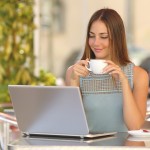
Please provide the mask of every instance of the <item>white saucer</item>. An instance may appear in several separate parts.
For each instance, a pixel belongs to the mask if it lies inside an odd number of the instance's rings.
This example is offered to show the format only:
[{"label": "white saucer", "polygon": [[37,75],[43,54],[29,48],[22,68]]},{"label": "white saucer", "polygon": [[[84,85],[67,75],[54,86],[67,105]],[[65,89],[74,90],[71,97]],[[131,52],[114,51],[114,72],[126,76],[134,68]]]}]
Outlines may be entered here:
[{"label": "white saucer", "polygon": [[143,132],[143,130],[131,130],[127,132],[129,133],[129,134],[135,137],[149,137],[150,139],[150,129],[149,132]]}]

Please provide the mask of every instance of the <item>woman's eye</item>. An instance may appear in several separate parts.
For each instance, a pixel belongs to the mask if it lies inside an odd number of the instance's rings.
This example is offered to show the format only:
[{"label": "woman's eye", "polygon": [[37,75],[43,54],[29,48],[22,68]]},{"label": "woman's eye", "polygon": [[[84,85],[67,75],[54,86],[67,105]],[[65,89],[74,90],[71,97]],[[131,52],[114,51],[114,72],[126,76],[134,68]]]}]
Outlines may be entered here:
[{"label": "woman's eye", "polygon": [[100,38],[104,39],[107,39],[109,37],[107,36],[104,36]]},{"label": "woman's eye", "polygon": [[89,38],[94,38],[96,36],[92,35],[89,35]]}]

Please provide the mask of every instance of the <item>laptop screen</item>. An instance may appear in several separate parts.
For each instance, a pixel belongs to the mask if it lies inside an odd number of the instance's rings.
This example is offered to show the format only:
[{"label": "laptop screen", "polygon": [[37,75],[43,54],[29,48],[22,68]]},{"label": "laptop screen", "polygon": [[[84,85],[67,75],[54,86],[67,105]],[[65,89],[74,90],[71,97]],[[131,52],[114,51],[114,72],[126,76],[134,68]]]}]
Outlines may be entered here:
[{"label": "laptop screen", "polygon": [[58,135],[85,135],[89,132],[87,123],[83,106],[80,91],[78,87],[64,86],[40,86],[20,85],[9,85],[8,87],[11,99],[19,128],[22,132],[29,134],[35,134]]}]

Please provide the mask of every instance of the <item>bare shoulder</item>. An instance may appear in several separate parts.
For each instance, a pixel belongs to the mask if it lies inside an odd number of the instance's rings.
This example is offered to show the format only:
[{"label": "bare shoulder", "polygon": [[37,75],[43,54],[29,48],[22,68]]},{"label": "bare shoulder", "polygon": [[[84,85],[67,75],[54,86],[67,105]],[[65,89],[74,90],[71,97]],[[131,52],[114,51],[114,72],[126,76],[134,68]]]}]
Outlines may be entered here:
[{"label": "bare shoulder", "polygon": [[137,82],[143,81],[144,82],[145,80],[147,83],[149,79],[148,74],[149,73],[145,72],[147,71],[142,68],[138,66],[134,66],[134,80],[135,82],[139,81]]},{"label": "bare shoulder", "polygon": [[147,71],[142,68],[138,66],[134,66],[134,75],[136,76],[143,77],[141,76],[145,77],[143,76],[148,77],[148,73],[146,72]]}]

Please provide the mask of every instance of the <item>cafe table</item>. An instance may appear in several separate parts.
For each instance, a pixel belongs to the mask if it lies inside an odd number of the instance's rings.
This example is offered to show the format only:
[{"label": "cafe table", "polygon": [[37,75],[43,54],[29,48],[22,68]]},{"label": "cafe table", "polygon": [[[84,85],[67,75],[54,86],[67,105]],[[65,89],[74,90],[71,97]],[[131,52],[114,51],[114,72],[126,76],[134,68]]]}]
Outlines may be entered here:
[{"label": "cafe table", "polygon": [[[146,137],[138,137],[128,134],[128,132],[116,133],[116,134],[112,136],[108,136],[91,139],[87,138],[83,139],[75,137],[49,136],[25,136],[21,133],[17,127],[17,123],[13,117],[9,118],[5,115],[1,114],[0,117],[0,139],[1,145],[0,149],[5,150],[111,150],[109,149],[116,150],[120,150],[124,149],[126,150],[131,149],[135,150],[138,149],[142,150],[146,149],[150,149],[150,136]],[[147,121],[147,126],[150,127],[150,121]]]},{"label": "cafe table", "polygon": [[114,149],[118,150],[125,149],[150,149],[150,138],[142,137],[144,138],[138,137],[139,138],[130,135],[127,133],[118,133],[112,136],[109,136],[92,139],[84,139],[69,137],[63,137],[49,136],[45,137],[39,136],[33,136],[27,137],[21,136],[8,144],[8,149],[11,150],[56,150],[98,150],[105,150]]}]

